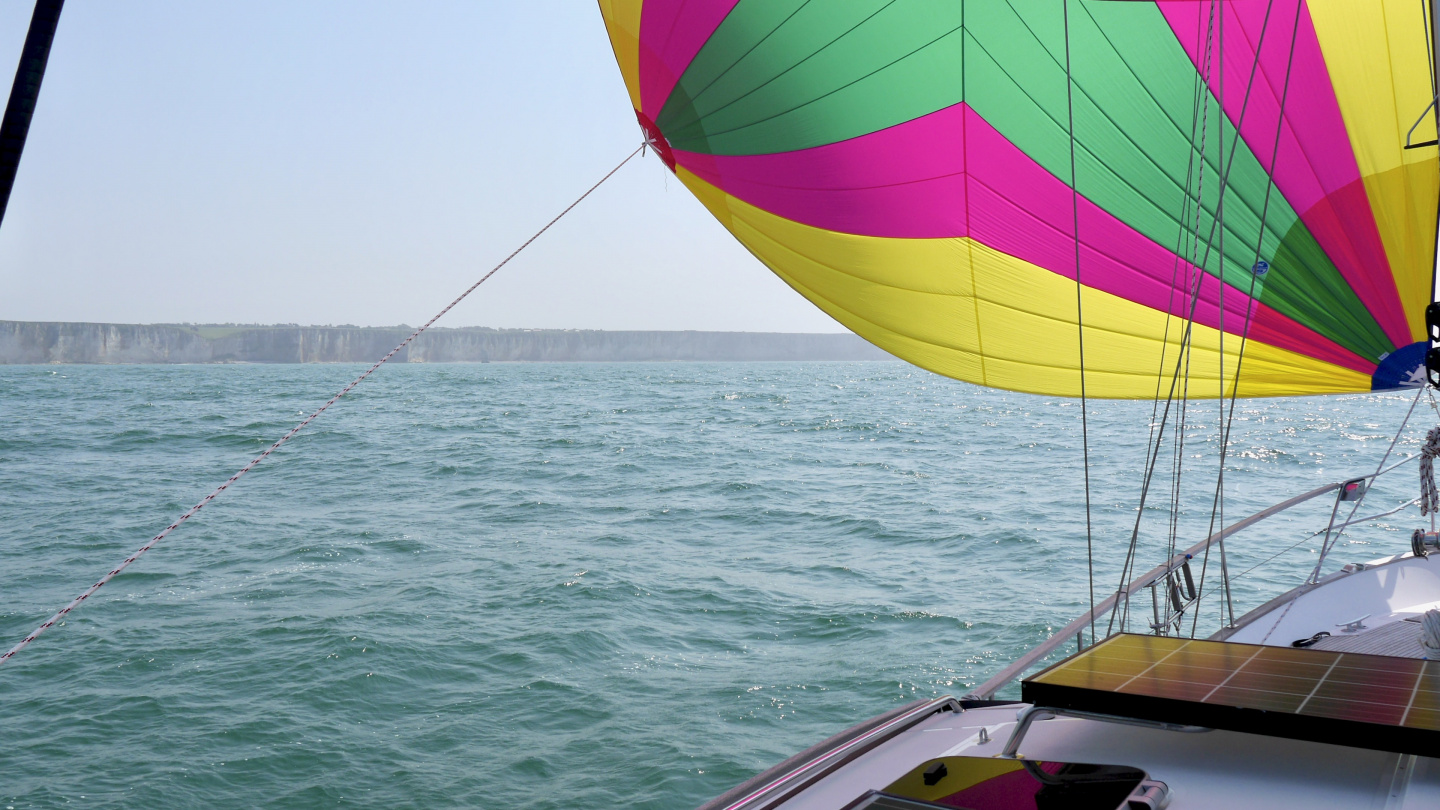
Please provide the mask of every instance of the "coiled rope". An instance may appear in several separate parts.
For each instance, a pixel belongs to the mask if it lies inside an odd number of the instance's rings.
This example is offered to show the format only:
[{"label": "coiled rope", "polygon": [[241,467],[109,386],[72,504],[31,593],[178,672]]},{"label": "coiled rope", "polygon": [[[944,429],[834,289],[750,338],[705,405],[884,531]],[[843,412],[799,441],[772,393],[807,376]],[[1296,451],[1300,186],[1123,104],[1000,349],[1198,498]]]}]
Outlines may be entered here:
[{"label": "coiled rope", "polygon": [[1422,632],[1420,642],[1425,659],[1430,660],[1440,660],[1440,610],[1430,609],[1422,616]]},{"label": "coiled rope", "polygon": [[580,196],[428,321],[413,332],[392,350],[307,417],[175,520],[136,551],[100,578],[91,586],[0,657],[0,665],[7,661],[45,632],[158,543],[206,506],[247,473],[259,464],[397,354],[553,226],[643,150],[643,144],[623,160]]},{"label": "coiled rope", "polygon": [[1434,459],[1440,455],[1440,425],[1428,431],[1425,443],[1421,451],[1419,470],[1421,489],[1420,505],[1422,516],[1440,512],[1440,492],[1437,488],[1434,472]]}]

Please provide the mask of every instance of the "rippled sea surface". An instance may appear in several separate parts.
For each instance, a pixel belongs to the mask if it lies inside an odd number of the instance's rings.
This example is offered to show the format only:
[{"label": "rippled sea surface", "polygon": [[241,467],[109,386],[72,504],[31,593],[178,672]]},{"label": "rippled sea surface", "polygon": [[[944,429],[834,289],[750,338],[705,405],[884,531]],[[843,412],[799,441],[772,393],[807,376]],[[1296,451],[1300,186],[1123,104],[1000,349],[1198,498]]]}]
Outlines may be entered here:
[{"label": "rippled sea surface", "polygon": [[[284,807],[689,808],[839,729],[916,698],[963,693],[1082,612],[1089,601],[1080,412],[1077,402],[983,390],[892,363],[468,365],[387,367],[11,662],[0,666],[0,807]],[[360,372],[353,366],[20,367],[0,367],[0,649],[7,649]],[[1415,397],[1393,394],[1241,402],[1236,409],[1225,482],[1225,522],[1332,480],[1373,472]],[[1089,415],[1094,585],[1101,596],[1115,587],[1135,519],[1152,404],[1092,402]],[[1297,583],[1311,567],[1334,500],[1322,497],[1232,539],[1226,562],[1234,575],[1294,545],[1235,584],[1236,613]],[[1177,532],[1187,545],[1205,536],[1216,482],[1219,405],[1190,404]],[[1325,568],[1404,551],[1419,514],[1413,509],[1351,531]],[[1142,525],[1137,563],[1147,570],[1164,557],[1175,454],[1167,442]],[[1359,516],[1387,510],[1419,495],[1414,462],[1385,477]],[[1393,459],[1412,454],[1437,413],[1422,399]],[[1222,600],[1202,602],[1201,634],[1219,625]]]}]

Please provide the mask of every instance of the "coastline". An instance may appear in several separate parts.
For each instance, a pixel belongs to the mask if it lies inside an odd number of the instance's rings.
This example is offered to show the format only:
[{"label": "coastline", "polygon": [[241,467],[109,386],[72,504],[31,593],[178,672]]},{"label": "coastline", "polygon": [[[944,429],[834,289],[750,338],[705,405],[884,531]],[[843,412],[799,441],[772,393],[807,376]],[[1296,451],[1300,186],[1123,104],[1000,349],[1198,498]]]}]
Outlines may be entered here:
[{"label": "coastline", "polygon": [[[412,330],[407,326],[382,327],[273,325],[127,324],[68,322],[0,321],[0,365],[31,364],[95,364],[336,363],[373,361],[402,341]],[[894,358],[854,334],[737,332],[454,328],[433,327],[396,356],[392,362],[564,362],[888,360]]]}]

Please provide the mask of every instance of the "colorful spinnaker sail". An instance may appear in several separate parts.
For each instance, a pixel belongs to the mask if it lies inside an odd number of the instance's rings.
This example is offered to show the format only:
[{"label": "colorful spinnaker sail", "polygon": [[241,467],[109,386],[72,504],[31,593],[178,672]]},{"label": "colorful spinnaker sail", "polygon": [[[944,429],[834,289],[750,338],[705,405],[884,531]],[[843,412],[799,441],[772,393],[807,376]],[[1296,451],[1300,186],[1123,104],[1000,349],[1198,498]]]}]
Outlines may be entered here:
[{"label": "colorful spinnaker sail", "polygon": [[746,247],[792,287],[853,331],[897,356],[944,375],[1004,389],[1078,396],[1082,363],[1088,396],[1147,398],[1175,391],[1195,397],[1285,395],[1375,390],[1418,384],[1425,347],[1424,308],[1432,299],[1439,182],[1427,7],[1410,0],[675,0],[599,0],[636,116],[656,150],[681,180]]}]

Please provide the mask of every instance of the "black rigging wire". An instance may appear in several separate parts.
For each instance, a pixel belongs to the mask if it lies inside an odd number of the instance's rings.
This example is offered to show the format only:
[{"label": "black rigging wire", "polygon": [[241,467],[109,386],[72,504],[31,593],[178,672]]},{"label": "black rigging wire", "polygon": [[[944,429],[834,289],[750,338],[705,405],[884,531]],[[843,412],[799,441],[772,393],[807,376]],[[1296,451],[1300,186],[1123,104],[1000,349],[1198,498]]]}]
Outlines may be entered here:
[{"label": "black rigging wire", "polygon": [[[1282,86],[1276,129],[1268,170],[1271,180],[1267,185],[1261,212],[1261,217],[1254,254],[1254,264],[1258,264],[1263,248],[1263,241],[1269,204],[1275,184],[1273,179],[1279,144],[1283,131],[1299,23],[1303,5],[1298,2],[1293,25],[1286,70]],[[1246,316],[1240,335],[1241,341],[1235,369],[1235,382],[1220,444],[1220,460],[1222,473],[1227,456],[1241,371],[1248,339],[1248,331],[1255,308],[1254,294],[1259,276],[1253,266],[1247,296]],[[1199,604],[1204,595],[1204,586],[1208,556],[1208,545],[1202,563],[1192,624],[1191,638],[1196,634],[1198,623]],[[1230,624],[1234,625],[1233,596],[1230,592],[1228,579],[1222,567],[1222,574]],[[1215,504],[1219,502],[1223,476],[1217,487],[1207,538],[1215,532]],[[1256,48],[1256,61],[1258,66],[1260,55],[1260,46]],[[1262,46],[1266,28],[1262,28],[1260,42]],[[1220,541],[1223,555],[1223,537]]]},{"label": "black rigging wire", "polygon": [[[1183,357],[1189,353],[1190,343],[1193,332],[1195,313],[1200,299],[1199,295],[1205,274],[1204,269],[1208,264],[1210,253],[1215,244],[1216,227],[1221,227],[1218,216],[1212,218],[1209,233],[1205,242],[1205,250],[1202,260],[1197,266],[1199,270],[1193,290],[1189,291],[1192,296],[1185,330],[1181,337],[1180,344],[1181,357],[1177,357],[1175,372],[1172,377],[1170,393],[1163,413],[1154,451],[1149,456],[1141,497],[1130,542],[1117,591],[1117,597],[1125,597],[1125,584],[1132,566],[1137,548],[1139,528],[1159,452],[1159,444],[1163,442],[1164,432],[1181,372]],[[1238,149],[1233,149],[1226,159],[1222,150],[1221,170],[1219,180],[1219,198],[1222,202],[1229,185],[1228,181]],[[1252,68],[1241,107],[1240,113],[1234,126],[1238,138],[1249,109],[1249,102],[1258,65],[1258,59]],[[1261,36],[1256,48],[1257,54],[1263,46],[1263,41],[1268,25],[1268,20],[1273,1],[1271,0],[1266,15],[1267,24],[1262,27]],[[1219,281],[1223,284],[1224,257],[1222,254]],[[1204,148],[1205,143],[1201,142],[1202,174],[1203,179]],[[1116,616],[1112,613],[1109,629],[1113,629]],[[1262,228],[1258,238],[1263,243],[1264,232],[1262,218]],[[1268,207],[1268,199],[1273,182],[1267,189],[1266,203]],[[1128,616],[1129,606],[1127,597],[1124,615]],[[1252,294],[1255,278],[1252,272],[1251,285]],[[1212,28],[1213,26],[1213,11],[1216,3],[1212,2]],[[1207,34],[1207,52],[1209,47],[1209,38]],[[1240,370],[1237,364],[1237,379]],[[1292,36],[1292,57],[1294,44]],[[1203,208],[1203,200],[1198,203]],[[1221,135],[1223,147],[1223,128]],[[1217,201],[1217,213],[1220,208]],[[1183,430],[1183,423],[1179,429]]]},{"label": "black rigging wire", "polygon": [[[1218,179],[1216,206],[1203,254],[1200,253],[1199,214],[1203,207],[1203,157],[1208,147],[1208,124],[1201,125],[1202,182],[1197,195],[1197,212],[1190,266],[1195,267],[1195,283],[1187,287],[1187,293],[1191,296],[1187,327],[1182,336],[1181,356],[1185,359],[1177,426],[1173,434],[1173,453],[1171,499],[1169,507],[1170,525],[1164,560],[1172,560],[1177,553],[1183,510],[1183,485],[1186,441],[1188,437],[1189,391],[1195,349],[1191,343],[1195,314],[1202,299],[1206,270],[1218,227],[1222,247],[1220,254],[1218,273],[1222,295],[1224,286],[1223,222],[1225,193],[1228,189],[1228,171],[1222,171]],[[1204,104],[1206,124],[1211,96],[1209,89],[1212,71],[1218,71],[1218,95],[1215,99],[1217,116],[1218,166],[1227,167],[1225,156],[1224,105],[1224,31],[1225,15],[1224,6],[1212,0],[1210,5],[1212,15],[1211,34],[1202,71],[1205,89]],[[1172,620],[1178,622],[1182,620],[1172,614],[1172,604],[1166,600],[1162,627],[1168,627]],[[1220,353],[1221,380],[1223,386],[1223,323],[1222,319]],[[1219,317],[1223,318],[1223,298]],[[1218,22],[1214,13],[1219,8]]]},{"label": "black rigging wire", "polygon": [[37,0],[34,8],[14,80],[3,117],[0,121],[0,222],[3,219],[30,127],[64,0]]},{"label": "black rigging wire", "polygon": [[[1170,329],[1174,318],[1174,299],[1177,290],[1188,291],[1190,286],[1189,268],[1194,266],[1195,247],[1186,248],[1187,242],[1198,244],[1204,182],[1204,153],[1208,123],[1208,99],[1203,78],[1208,72],[1213,33],[1214,7],[1212,2],[1210,21],[1207,30],[1202,68],[1195,71],[1192,81],[1192,114],[1189,134],[1191,146],[1187,151],[1187,170],[1180,213],[1177,221],[1177,233],[1169,301],[1167,302],[1165,328],[1161,343],[1161,352],[1150,421],[1150,437],[1157,460],[1163,442],[1164,426],[1160,425],[1160,437],[1156,436],[1158,408],[1168,353]],[[1170,550],[1173,557],[1174,536],[1177,531],[1178,510],[1172,508],[1169,522]],[[1196,153],[1195,144],[1197,123],[1200,128],[1200,176],[1195,178]],[[1193,199],[1196,205],[1194,228],[1186,228],[1193,191],[1199,187]],[[1189,258],[1183,288],[1178,282],[1182,260],[1187,254]],[[1172,504],[1177,498],[1178,476],[1173,470],[1172,459]],[[1121,619],[1122,632],[1128,618],[1129,604],[1127,599]],[[1203,6],[1197,3],[1196,29],[1200,28]],[[1176,442],[1175,460],[1183,456],[1183,443]],[[1138,543],[1138,518],[1131,544]],[[1148,447],[1146,469],[1153,466]],[[1146,499],[1142,491],[1141,508]],[[1181,310],[1186,308],[1187,301],[1181,304]],[[1166,421],[1169,416],[1167,399]],[[1169,397],[1173,398],[1173,385]]]},{"label": "black rigging wire", "polygon": [[[1217,359],[1219,371],[1220,399],[1220,409],[1223,419],[1224,403],[1224,333],[1223,320],[1224,316],[1223,295],[1226,284],[1224,277],[1226,256],[1223,247],[1225,231],[1224,222],[1224,193],[1226,189],[1222,186],[1217,201],[1215,220],[1218,224],[1219,259],[1217,271],[1220,306],[1218,316],[1219,327],[1218,340],[1219,353]],[[1223,122],[1225,69],[1224,62],[1224,48],[1225,12],[1222,6],[1219,27],[1219,51],[1218,102]],[[1221,164],[1225,163],[1225,135],[1223,125],[1219,127],[1219,147]],[[1177,464],[1177,497],[1173,507],[1178,520],[1181,504],[1178,492],[1182,471]],[[1203,552],[1201,586],[1204,581],[1204,573],[1208,564],[1211,545],[1207,544]],[[1177,636],[1182,630],[1184,617],[1180,607],[1175,618]],[[1217,475],[1217,496],[1223,481],[1223,455]],[[1238,145],[1240,133],[1237,127],[1232,145],[1232,153]],[[1212,504],[1211,516],[1212,532],[1216,506]],[[1258,60],[1259,49],[1252,67],[1252,78]],[[1173,546],[1167,559],[1174,559]],[[1191,615],[1198,616],[1198,603]],[[1212,239],[1216,236],[1215,230],[1212,230]],[[1188,377],[1186,393],[1188,398]],[[1182,433],[1184,425],[1182,416]]]},{"label": "black rigging wire", "polygon": [[[1193,147],[1196,123],[1201,120],[1200,106],[1203,97],[1202,74],[1198,69],[1192,78],[1192,112],[1190,132],[1191,148],[1187,150],[1187,164],[1186,179],[1183,187],[1181,209],[1177,220],[1176,243],[1173,251],[1174,259],[1166,309],[1165,327],[1161,342],[1161,353],[1156,376],[1156,386],[1152,401],[1152,412],[1149,423],[1150,440],[1154,440],[1165,367],[1168,354],[1170,329],[1175,317],[1175,297],[1177,290],[1189,288],[1188,275],[1182,288],[1179,282],[1182,259],[1186,254],[1185,246],[1187,234],[1197,233],[1199,212],[1196,213],[1197,225],[1193,231],[1184,226],[1188,220],[1195,178],[1196,151]],[[1202,7],[1197,3],[1197,30]],[[1203,185],[1203,165],[1199,182]],[[1147,445],[1147,468],[1149,462]]]},{"label": "black rigging wire", "polygon": [[1082,295],[1080,230],[1078,208],[1078,180],[1076,168],[1076,147],[1074,127],[1073,87],[1068,8],[1070,0],[1062,0],[1065,44],[1069,153],[1072,196],[1072,222],[1074,241],[1077,325],[1082,432],[1083,474],[1084,478],[1087,566],[1089,589],[1091,644],[1095,643],[1095,607],[1092,518],[1088,439],[1088,406],[1087,402]]},{"label": "black rigging wire", "polygon": [[[1224,198],[1223,192],[1218,202],[1219,238],[1218,299],[1219,303],[1218,322],[1218,393],[1219,399],[1217,433],[1221,433],[1225,409],[1225,375],[1224,371],[1225,349],[1225,292],[1227,285],[1225,279],[1225,253]],[[1223,487],[1225,464],[1225,453],[1222,445],[1217,474],[1216,496],[1220,525],[1224,525],[1224,504]],[[1219,97],[1222,111],[1225,97],[1225,16],[1222,10],[1220,29],[1220,90]],[[1227,567],[1222,537],[1219,542],[1221,563],[1222,589],[1228,589]],[[1237,128],[1231,143],[1231,152],[1238,149],[1240,134]],[[1207,539],[1213,532],[1213,525],[1216,519],[1216,504],[1212,504],[1211,517],[1211,531],[1206,532]],[[1225,145],[1222,127],[1220,140],[1221,160],[1224,161]],[[1258,65],[1260,52],[1257,47],[1254,63]],[[1204,555],[1207,561],[1211,546],[1207,544]],[[1196,604],[1193,615],[1198,616],[1199,608]],[[1178,624],[1183,627],[1183,616]]]},{"label": "black rigging wire", "polygon": [[[1191,296],[1188,269],[1185,287],[1190,313],[1185,331],[1182,335],[1170,386],[1157,429],[1154,425],[1152,408],[1152,444],[1147,451],[1146,468],[1132,532],[1116,590],[1117,600],[1124,599],[1124,609],[1112,611],[1107,624],[1107,635],[1113,632],[1118,613],[1122,633],[1129,616],[1129,599],[1125,589],[1135,562],[1140,527],[1155,469],[1163,443],[1180,376],[1181,365],[1185,358],[1191,319],[1198,296]],[[1196,224],[1190,231],[1193,246],[1186,253],[1197,251],[1200,217],[1203,210],[1203,187],[1206,167],[1205,150],[1208,140],[1206,128],[1208,121],[1208,90],[1204,81],[1212,55],[1215,5],[1212,1],[1201,60],[1194,89],[1196,94],[1192,109],[1190,161],[1196,158],[1196,125],[1200,125],[1199,154],[1199,174],[1195,196]],[[1162,347],[1161,369],[1157,375],[1157,391],[1164,374],[1164,365],[1167,349]],[[1185,202],[1182,206],[1182,218],[1191,198],[1187,175]],[[1183,246],[1186,223],[1182,220],[1180,224]],[[1168,346],[1168,327],[1169,317],[1167,312],[1166,348]],[[1198,29],[1200,12],[1198,5],[1196,25]],[[1202,267],[1197,282],[1204,277]]]}]

